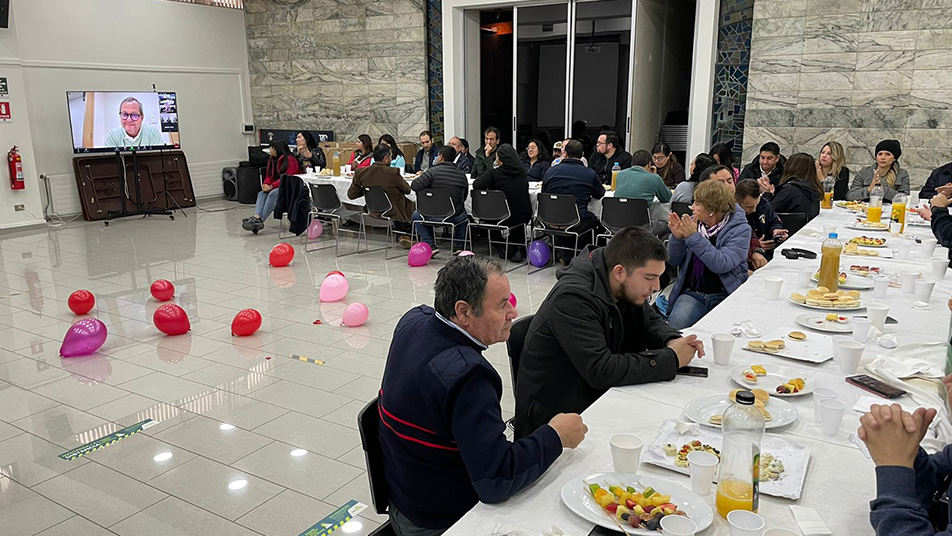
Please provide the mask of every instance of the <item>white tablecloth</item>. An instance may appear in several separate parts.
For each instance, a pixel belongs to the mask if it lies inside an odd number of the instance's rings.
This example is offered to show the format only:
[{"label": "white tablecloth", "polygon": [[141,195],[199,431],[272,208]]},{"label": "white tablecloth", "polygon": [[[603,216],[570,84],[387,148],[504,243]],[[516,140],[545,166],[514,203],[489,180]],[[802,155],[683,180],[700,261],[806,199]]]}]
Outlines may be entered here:
[{"label": "white tablecloth", "polygon": [[[716,366],[710,356],[694,363],[709,368],[709,379],[679,376],[675,381],[613,388],[582,414],[590,432],[578,449],[566,451],[538,482],[501,505],[479,504],[445,534],[452,536],[503,533],[539,535],[555,526],[568,535],[586,536],[594,525],[572,513],[561,503],[560,490],[566,482],[579,482],[587,474],[612,470],[609,437],[618,432],[636,433],[649,444],[666,418],[682,418],[683,407],[696,397],[725,392],[737,387],[729,378],[729,371],[737,366],[758,363],[800,368],[815,376],[815,386],[835,388],[850,409],[864,392],[844,382],[844,375],[832,361],[817,365],[743,351],[744,338],[736,340],[730,366]],[[794,504],[815,508],[835,535],[873,535],[868,516],[868,504],[875,494],[874,464],[848,438],[856,430],[860,414],[848,409],[839,435],[833,438],[822,435],[814,419],[812,395],[787,399],[799,410],[799,419],[790,426],[769,431],[811,449],[811,457],[801,498],[797,502],[761,495],[760,512],[767,520],[767,526],[797,529],[788,506]],[[811,338],[829,338],[826,334],[795,325],[795,317],[809,310],[787,301],[790,293],[798,290],[797,271],[818,268],[820,260],[789,260],[778,253],[774,259],[693,328],[684,331],[700,335],[710,353],[710,334],[727,331],[738,321],[749,320],[764,334],[778,328],[800,329]],[[886,332],[896,334],[900,343],[948,340],[949,312],[946,303],[952,293],[952,276],[937,283],[929,312],[911,308],[912,296],[890,287],[886,299],[874,300],[871,290],[862,292],[862,300],[890,303],[889,315],[899,320],[899,324],[886,326]],[[846,228],[856,216],[840,208],[825,210],[798,234],[790,238],[782,247],[801,247],[819,253],[823,224],[837,224],[841,240],[861,235],[886,237],[891,243],[898,240],[887,233],[862,232]],[[931,277],[931,264],[914,245],[909,260],[843,256],[844,267],[854,264],[878,266],[891,271],[915,269]],[[784,284],[779,301],[764,300],[764,276],[783,276]],[[642,463],[640,471],[682,484],[690,489],[689,477]],[[715,523],[704,535],[729,535],[728,523],[715,514]],[[931,229],[907,227],[906,236],[931,237]],[[869,343],[865,355],[883,353],[887,350]],[[706,499],[713,506],[713,494]]]}]

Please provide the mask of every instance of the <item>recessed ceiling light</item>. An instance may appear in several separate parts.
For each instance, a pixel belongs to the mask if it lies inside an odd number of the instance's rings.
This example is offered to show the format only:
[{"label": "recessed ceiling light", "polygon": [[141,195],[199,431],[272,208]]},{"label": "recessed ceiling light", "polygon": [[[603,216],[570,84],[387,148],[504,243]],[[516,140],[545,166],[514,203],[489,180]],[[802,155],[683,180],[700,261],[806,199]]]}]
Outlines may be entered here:
[{"label": "recessed ceiling light", "polygon": [[354,533],[359,531],[363,528],[361,521],[352,520],[345,523],[341,528],[342,532],[347,533]]},{"label": "recessed ceiling light", "polygon": [[228,486],[230,490],[238,490],[246,487],[248,483],[247,480],[241,479],[230,482]]},{"label": "recessed ceiling light", "polygon": [[163,462],[168,460],[172,458],[173,454],[170,452],[163,452],[154,456],[154,458],[153,458],[155,462]]},{"label": "recessed ceiling light", "polygon": [[291,456],[297,457],[306,455],[307,454],[307,450],[303,449],[295,449],[290,452]]},{"label": "recessed ceiling light", "polygon": [[227,423],[222,423],[220,426],[220,430],[225,431],[232,430],[236,427],[234,425]]}]

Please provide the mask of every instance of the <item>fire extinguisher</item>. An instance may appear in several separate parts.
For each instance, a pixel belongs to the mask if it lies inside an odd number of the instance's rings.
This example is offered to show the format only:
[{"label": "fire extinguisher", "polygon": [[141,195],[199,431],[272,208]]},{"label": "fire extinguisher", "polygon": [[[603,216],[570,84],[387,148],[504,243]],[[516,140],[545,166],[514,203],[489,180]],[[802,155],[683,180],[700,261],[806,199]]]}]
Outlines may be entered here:
[{"label": "fire extinguisher", "polygon": [[24,176],[22,162],[22,157],[19,155],[17,146],[14,146],[8,153],[8,163],[11,185],[12,190],[19,190],[24,189]]}]

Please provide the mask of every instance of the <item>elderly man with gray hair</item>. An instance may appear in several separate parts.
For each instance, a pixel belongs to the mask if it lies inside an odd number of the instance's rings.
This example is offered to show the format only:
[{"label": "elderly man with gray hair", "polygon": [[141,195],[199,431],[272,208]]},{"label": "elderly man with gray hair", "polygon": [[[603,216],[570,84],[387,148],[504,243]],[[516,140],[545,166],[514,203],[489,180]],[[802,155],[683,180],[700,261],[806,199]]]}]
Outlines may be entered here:
[{"label": "elderly man with gray hair", "polygon": [[158,129],[150,125],[143,125],[144,117],[144,110],[140,101],[134,97],[127,97],[120,104],[119,111],[120,127],[114,128],[106,135],[105,146],[120,148],[161,146],[166,144]]},{"label": "elderly man with gray hair", "polygon": [[559,414],[526,437],[511,443],[506,438],[500,403],[502,391],[501,377],[481,353],[491,344],[507,341],[516,311],[509,301],[510,284],[500,263],[487,257],[468,256],[451,259],[439,272],[435,286],[434,308],[421,305],[406,312],[394,331],[379,398],[381,424],[379,433],[384,459],[384,471],[391,498],[389,516],[397,536],[435,536],[443,533],[479,501],[490,503],[502,502],[537,480],[562,453],[563,447],[574,448],[582,441],[587,430],[578,414]]}]

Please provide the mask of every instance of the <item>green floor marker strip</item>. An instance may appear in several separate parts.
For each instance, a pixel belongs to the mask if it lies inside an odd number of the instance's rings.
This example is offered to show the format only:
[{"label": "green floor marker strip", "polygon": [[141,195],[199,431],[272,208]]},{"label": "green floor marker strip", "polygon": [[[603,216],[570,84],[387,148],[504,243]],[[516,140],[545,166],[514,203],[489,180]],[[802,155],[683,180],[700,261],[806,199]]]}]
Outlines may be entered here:
[{"label": "green floor marker strip", "polygon": [[61,459],[68,461],[84,456],[89,453],[111,445],[127,437],[135,434],[157,423],[151,419],[147,419],[138,423],[71,450],[59,455]]},{"label": "green floor marker strip", "polygon": [[320,365],[324,365],[324,361],[319,360],[315,359],[309,358],[295,354],[290,356],[291,359],[296,359],[301,361],[315,364]]},{"label": "green floor marker strip", "polygon": [[311,527],[300,534],[299,536],[328,536],[356,516],[360,512],[367,508],[367,506],[355,500],[351,500]]}]

